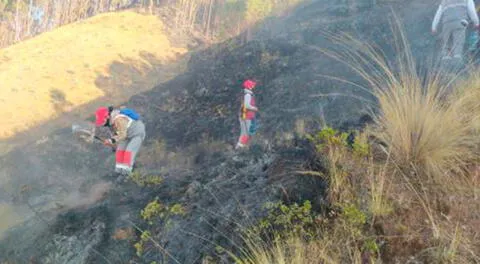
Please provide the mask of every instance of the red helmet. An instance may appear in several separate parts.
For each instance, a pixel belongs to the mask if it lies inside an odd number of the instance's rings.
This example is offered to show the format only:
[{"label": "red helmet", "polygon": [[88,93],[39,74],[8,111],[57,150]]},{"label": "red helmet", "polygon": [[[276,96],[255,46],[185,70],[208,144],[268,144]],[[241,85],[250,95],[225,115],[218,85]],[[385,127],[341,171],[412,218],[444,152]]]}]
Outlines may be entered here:
[{"label": "red helmet", "polygon": [[107,107],[101,107],[97,109],[95,113],[96,117],[96,121],[95,122],[96,126],[103,126],[106,122],[109,116],[109,111]]},{"label": "red helmet", "polygon": [[243,85],[244,89],[253,90],[251,89],[255,88],[256,84],[256,82],[252,80],[248,80],[244,81]]}]

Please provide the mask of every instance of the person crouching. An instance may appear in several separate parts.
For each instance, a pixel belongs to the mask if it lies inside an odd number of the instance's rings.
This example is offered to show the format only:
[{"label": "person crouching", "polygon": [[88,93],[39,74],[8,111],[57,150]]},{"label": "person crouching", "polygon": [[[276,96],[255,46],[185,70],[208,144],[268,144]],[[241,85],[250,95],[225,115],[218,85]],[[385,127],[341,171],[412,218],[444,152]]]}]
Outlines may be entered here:
[{"label": "person crouching", "polygon": [[115,109],[111,107],[101,107],[96,110],[96,126],[99,127],[104,126],[110,128],[112,134],[111,138],[103,140],[104,145],[116,147],[115,172],[124,175],[129,175],[133,170],[136,156],[145,138],[145,125],[140,119],[139,115],[132,109],[126,108]]}]

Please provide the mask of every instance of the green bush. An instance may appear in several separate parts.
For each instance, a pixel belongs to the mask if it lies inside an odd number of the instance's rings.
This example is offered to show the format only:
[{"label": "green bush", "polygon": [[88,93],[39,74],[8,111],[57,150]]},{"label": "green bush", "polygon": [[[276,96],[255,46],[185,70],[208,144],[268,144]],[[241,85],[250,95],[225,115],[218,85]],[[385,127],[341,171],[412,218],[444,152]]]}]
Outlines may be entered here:
[{"label": "green bush", "polygon": [[148,221],[149,224],[153,224],[152,219],[159,218],[163,220],[167,219],[172,216],[177,215],[184,216],[186,213],[184,207],[180,204],[174,204],[170,206],[166,206],[158,202],[158,198],[155,198],[154,200],[147,204],[143,210],[141,210],[141,216],[143,220]]},{"label": "green bush", "polygon": [[312,209],[310,201],[306,200],[301,206],[296,203],[290,205],[286,205],[282,202],[278,202],[274,203],[270,202],[265,204],[264,208],[268,209],[268,215],[264,218],[260,220],[258,224],[249,229],[248,231],[256,235],[268,235],[272,234],[277,237],[281,237],[286,231],[301,235],[303,236],[312,237],[313,235],[314,222],[315,216],[311,209]]},{"label": "green bush", "polygon": [[266,17],[271,13],[273,8],[273,4],[271,0],[247,0],[246,7],[246,18],[247,22],[252,23],[253,23]]},{"label": "green bush", "polygon": [[161,176],[155,175],[145,175],[137,171],[132,173],[131,173],[128,178],[138,185],[142,187],[150,187],[159,185],[163,182],[163,178]]},{"label": "green bush", "polygon": [[345,227],[351,233],[352,237],[358,238],[362,238],[363,228],[366,223],[367,218],[364,212],[361,211],[357,206],[353,204],[348,203],[340,206],[342,211],[339,217],[339,219]]},{"label": "green bush", "polygon": [[[147,204],[144,209],[142,209],[140,214],[142,219],[146,221],[149,225],[153,225],[158,222],[156,220],[159,222],[163,221],[163,229],[167,229],[172,225],[171,216],[182,216],[186,215],[186,211],[184,207],[180,204],[166,205],[160,203],[156,197],[155,199]],[[141,257],[143,254],[148,241],[154,242],[151,232],[152,231],[146,230],[141,232],[142,233],[139,241],[134,244],[135,249],[138,256]]]},{"label": "green bush", "polygon": [[354,154],[359,157],[368,157],[371,152],[371,148],[367,138],[366,134],[362,133],[362,134],[356,136],[352,145],[353,151]]},{"label": "green bush", "polygon": [[144,252],[144,247],[146,242],[151,239],[151,233],[148,231],[143,231],[141,235],[140,241],[139,241],[134,244],[134,248],[135,246],[137,256],[142,256]]},{"label": "green bush", "polygon": [[307,139],[314,143],[316,147],[318,152],[323,152],[326,147],[344,147],[348,146],[347,140],[348,134],[344,132],[340,133],[336,130],[332,128],[327,126],[314,135],[306,135]]}]

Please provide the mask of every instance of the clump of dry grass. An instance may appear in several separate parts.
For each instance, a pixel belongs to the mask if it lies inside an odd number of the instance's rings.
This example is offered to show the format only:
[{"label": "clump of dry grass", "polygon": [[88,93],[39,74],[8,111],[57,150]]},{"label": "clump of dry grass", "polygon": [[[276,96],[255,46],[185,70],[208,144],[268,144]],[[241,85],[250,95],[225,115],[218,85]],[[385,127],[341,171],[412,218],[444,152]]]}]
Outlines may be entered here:
[{"label": "clump of dry grass", "polygon": [[393,82],[387,85],[388,89],[375,91],[383,114],[376,116],[375,121],[378,127],[374,134],[387,145],[388,149],[392,154],[396,163],[408,174],[414,173],[426,176],[435,183],[450,184],[459,180],[458,176],[462,175],[468,165],[477,158],[476,148],[479,136],[472,132],[474,129],[472,119],[478,112],[463,103],[469,99],[464,94],[447,103],[441,101],[436,90],[440,89],[439,84],[431,84],[425,92],[419,80],[404,80],[399,82]]},{"label": "clump of dry grass", "polygon": [[[423,77],[419,75],[415,61],[410,51],[408,42],[400,29],[400,38],[395,40],[397,55],[396,68],[392,67],[388,59],[373,46],[366,44],[347,35],[331,37],[342,48],[342,52],[325,52],[330,56],[348,64],[352,69],[365,79],[377,101],[378,114],[373,114],[376,126],[372,134],[386,145],[385,151],[391,154],[393,162],[407,175],[418,175],[425,176],[428,180],[425,184],[435,183],[445,186],[457,186],[458,180],[463,180],[468,166],[479,157],[478,146],[480,142],[478,121],[480,117],[480,110],[478,86],[478,78],[470,79],[473,84],[460,89],[450,81],[446,82],[442,78],[443,72],[430,73]],[[452,86],[455,92],[447,98],[448,93]]]},{"label": "clump of dry grass", "polygon": [[306,242],[301,238],[296,235],[284,240],[277,240],[270,243],[261,242],[254,240],[248,240],[245,255],[240,259],[236,259],[236,263],[241,264],[312,264],[323,263],[327,264],[346,263],[362,263],[362,259],[361,252],[356,249],[348,247],[339,247],[341,243],[337,243],[333,240],[327,239],[311,242]]}]

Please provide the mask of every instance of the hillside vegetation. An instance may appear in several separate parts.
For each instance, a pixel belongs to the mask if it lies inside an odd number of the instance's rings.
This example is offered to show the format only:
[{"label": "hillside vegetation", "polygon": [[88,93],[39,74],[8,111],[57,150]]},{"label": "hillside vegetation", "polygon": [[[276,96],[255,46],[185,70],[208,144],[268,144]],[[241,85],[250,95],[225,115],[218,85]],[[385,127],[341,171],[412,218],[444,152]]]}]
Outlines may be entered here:
[{"label": "hillside vegetation", "polygon": [[[173,47],[165,34],[162,22],[155,16],[126,11],[124,12],[103,14],[81,22],[70,24],[26,41],[0,50],[0,77],[2,84],[0,95],[1,111],[7,114],[0,122],[0,138],[4,139],[56,117],[61,113],[105,96],[107,101],[117,96],[124,99],[126,95],[130,95],[143,89],[147,89],[158,83],[158,76],[148,76],[149,72],[179,55],[187,50]],[[141,80],[142,87],[135,87],[135,82]]]},{"label": "hillside vegetation", "polygon": [[[10,215],[1,228],[13,227],[5,231],[0,244],[0,263],[189,263],[216,264],[419,263],[480,263],[480,169],[480,78],[476,70],[459,73],[438,71],[427,63],[435,41],[428,33],[435,10],[430,8],[436,0],[382,1],[361,0],[349,1],[315,0],[298,8],[286,17],[257,20],[257,26],[232,39],[192,52],[185,71],[174,78],[133,96],[124,104],[138,111],[146,125],[147,137],[138,156],[138,168],[122,183],[112,172],[115,156],[104,146],[73,139],[70,128],[60,129],[27,147],[14,149],[0,159],[1,199],[8,204],[0,210],[9,213],[18,208],[25,208],[31,215],[19,224],[16,216]],[[238,107],[242,92],[241,84],[248,77],[259,81],[255,93],[259,108],[258,129],[249,148],[244,151],[232,150],[239,136]],[[255,14],[266,16],[276,0],[251,0],[242,3],[258,3]],[[116,88],[101,74],[96,84],[112,94]],[[201,4],[221,3],[225,7],[246,7],[238,1],[206,1]],[[188,7],[198,2],[178,1]],[[221,10],[221,5],[213,5],[212,10]],[[398,24],[390,18],[399,16]]]},{"label": "hillside vegetation", "polygon": [[67,24],[83,20],[103,13],[134,9],[141,10],[149,14],[166,15],[169,21],[175,28],[177,33],[182,31],[195,34],[199,37],[213,40],[220,35],[224,37],[236,35],[250,26],[268,16],[288,11],[303,0],[154,0],[141,1],[135,0],[97,0],[93,1],[87,0],[72,0],[68,1],[46,0],[0,0],[0,47],[5,47]]},{"label": "hillside vegetation", "polygon": [[341,263],[480,263],[480,233],[478,228],[480,216],[480,149],[480,83],[478,74],[474,73],[450,87],[450,94],[447,84],[453,81],[432,70],[425,75],[418,74],[415,61],[404,36],[400,36],[397,45],[396,67],[391,66],[382,54],[366,43],[350,38],[335,38],[342,51],[329,54],[349,65],[366,80],[377,100],[377,113],[372,114],[373,122],[361,131],[356,131],[356,139],[349,143],[348,134],[327,127],[306,137],[316,148],[318,161],[324,165],[325,170],[306,170],[300,173],[310,177],[321,177],[328,182],[327,203],[320,214],[312,210],[309,202],[300,207],[296,204],[281,204],[270,208],[269,215],[244,234],[246,245],[235,262],[245,264],[290,263],[294,264]]}]

